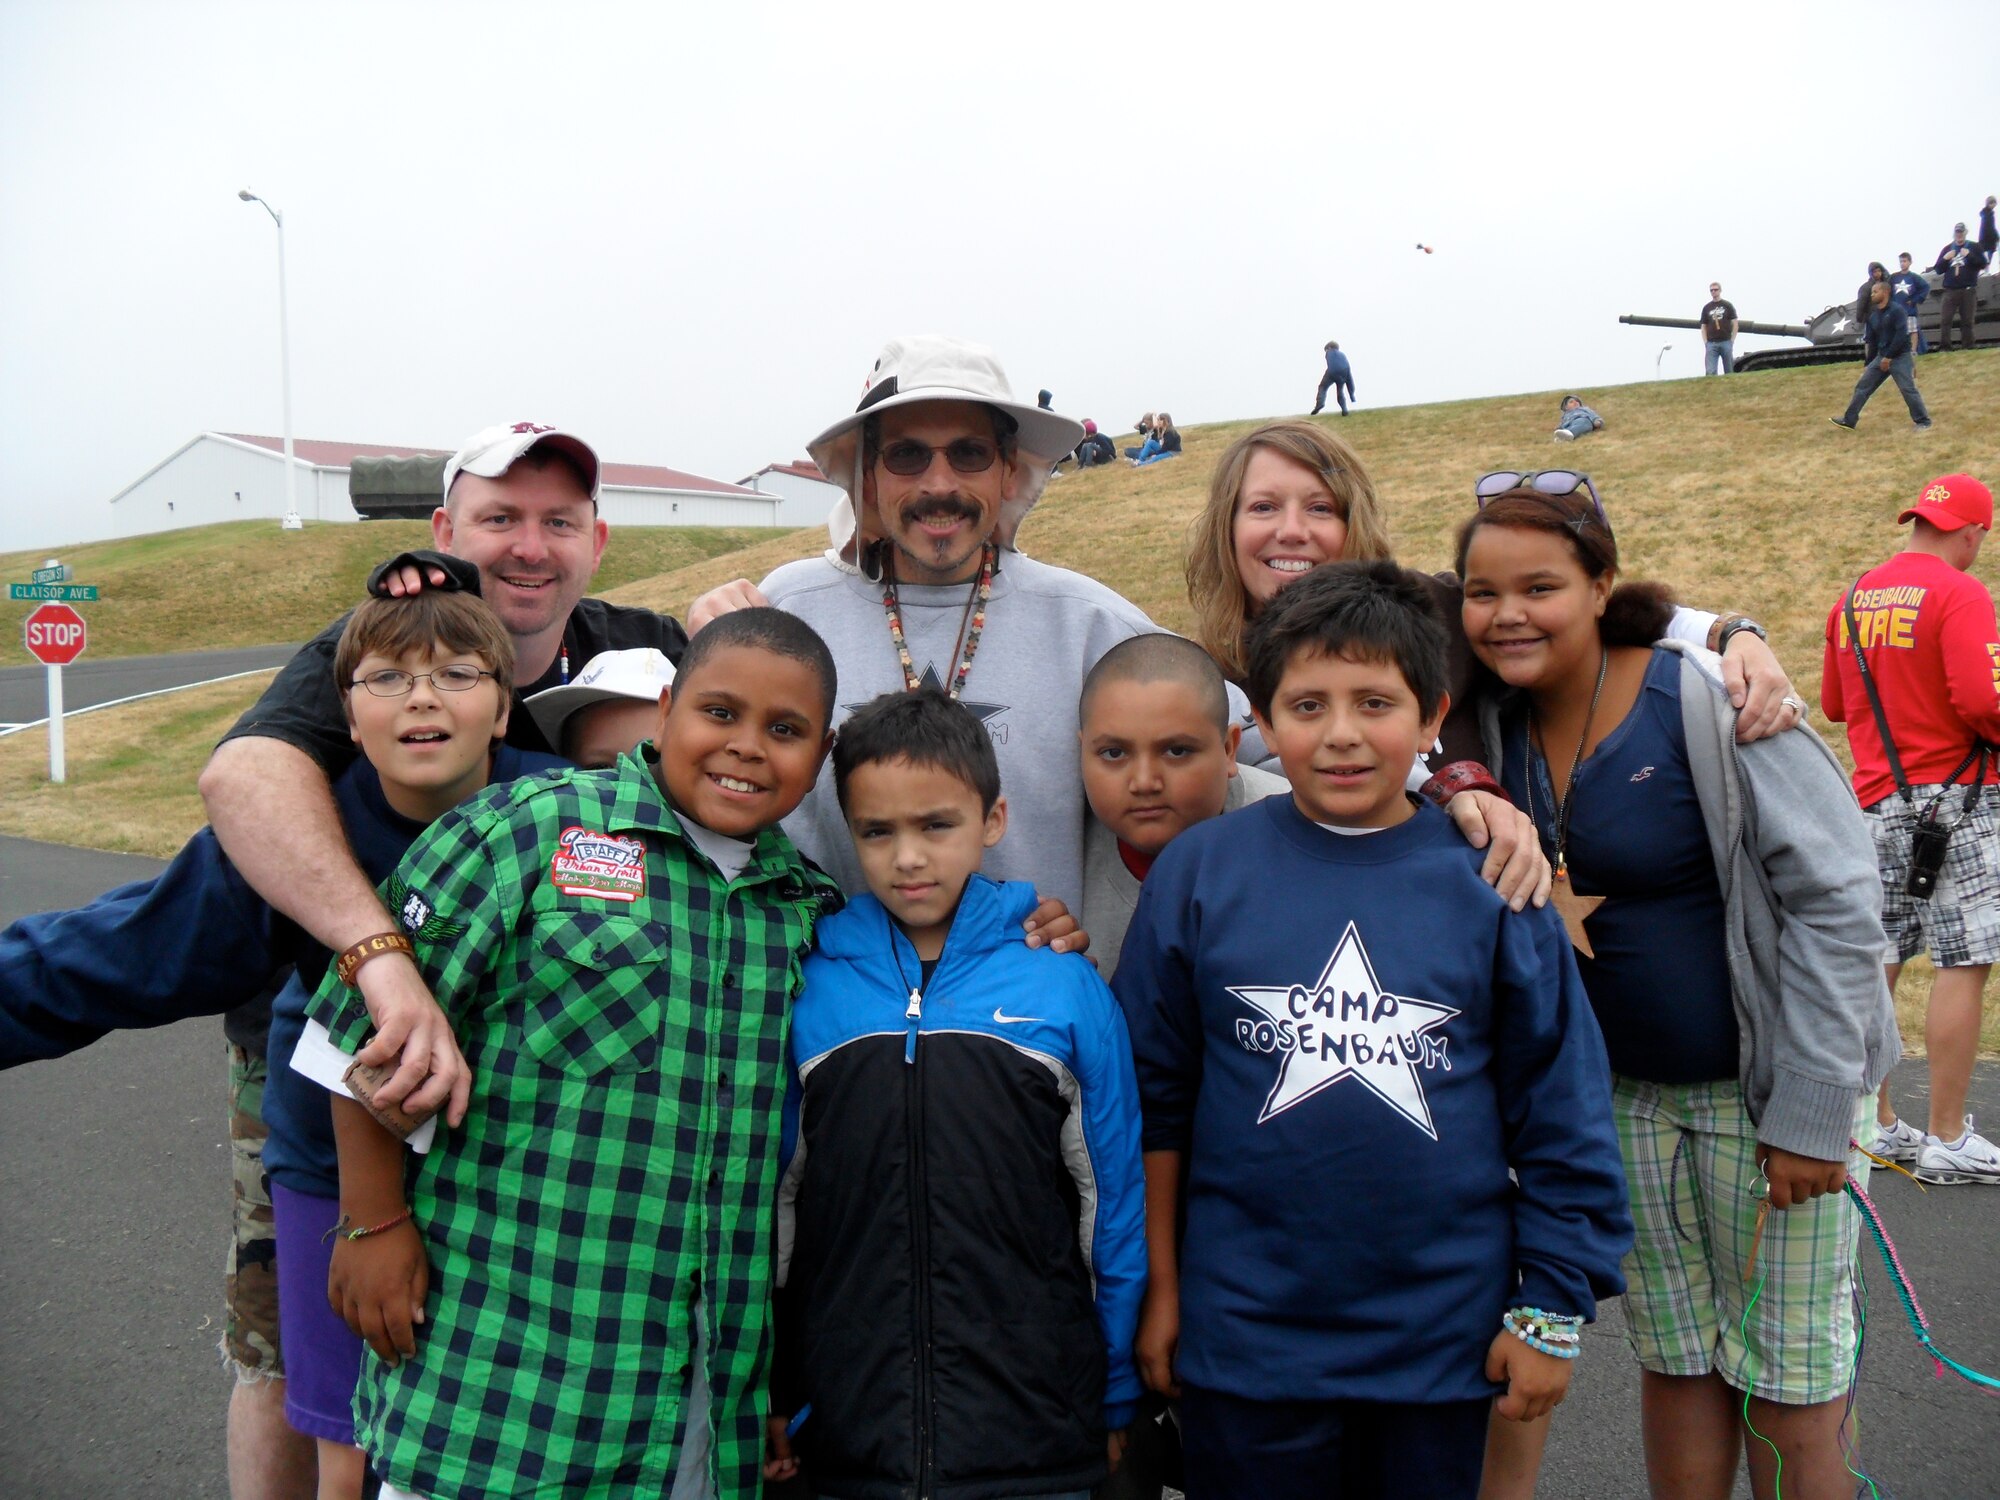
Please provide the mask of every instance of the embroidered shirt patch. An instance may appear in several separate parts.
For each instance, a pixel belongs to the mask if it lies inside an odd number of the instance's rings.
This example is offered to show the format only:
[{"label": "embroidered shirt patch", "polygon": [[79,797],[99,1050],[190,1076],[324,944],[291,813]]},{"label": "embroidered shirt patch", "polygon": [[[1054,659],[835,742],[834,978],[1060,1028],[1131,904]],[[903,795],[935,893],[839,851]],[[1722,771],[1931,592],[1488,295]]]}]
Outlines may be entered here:
[{"label": "embroidered shirt patch", "polygon": [[615,836],[573,825],[562,830],[550,867],[551,880],[563,894],[631,903],[645,894],[646,847],[640,839]]}]

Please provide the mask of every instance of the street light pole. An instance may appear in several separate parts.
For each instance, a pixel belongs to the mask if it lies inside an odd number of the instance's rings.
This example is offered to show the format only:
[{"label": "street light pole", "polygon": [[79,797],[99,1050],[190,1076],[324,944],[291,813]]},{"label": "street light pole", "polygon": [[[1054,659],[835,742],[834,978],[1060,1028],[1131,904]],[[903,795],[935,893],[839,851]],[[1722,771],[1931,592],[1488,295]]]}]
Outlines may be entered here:
[{"label": "street light pole", "polygon": [[1660,378],[1660,366],[1665,353],[1670,351],[1672,347],[1670,343],[1662,346],[1659,352],[1656,356],[1656,380]]},{"label": "street light pole", "polygon": [[296,500],[296,480],[289,369],[288,303],[284,243],[284,226],[282,213],[246,187],[238,192],[239,199],[264,206],[276,224],[280,295],[281,378],[283,414],[283,436],[287,508],[280,529],[302,530],[302,522]]}]

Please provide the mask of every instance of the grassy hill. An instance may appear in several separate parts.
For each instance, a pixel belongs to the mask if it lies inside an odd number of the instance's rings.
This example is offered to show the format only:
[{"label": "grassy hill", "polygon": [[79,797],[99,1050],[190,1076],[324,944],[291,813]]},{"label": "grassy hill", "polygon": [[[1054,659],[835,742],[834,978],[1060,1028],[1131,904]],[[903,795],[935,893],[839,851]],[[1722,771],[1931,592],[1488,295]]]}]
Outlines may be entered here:
[{"label": "grassy hill", "polygon": [[[1592,473],[1619,536],[1629,575],[1669,580],[1690,603],[1742,608],[1762,618],[1805,697],[1817,701],[1824,617],[1843,585],[1899,545],[1894,518],[1930,476],[1962,470],[2000,481],[2000,351],[1921,360],[1918,377],[1938,424],[1931,434],[1913,433],[1891,388],[1879,395],[1854,434],[1832,427],[1857,373],[1853,365],[1583,391],[1608,429],[1572,446],[1550,440],[1559,392],[1327,416],[1362,455],[1384,501],[1400,558],[1415,567],[1447,567],[1455,529],[1471,508],[1472,481],[1491,468],[1577,467]],[[267,523],[244,523],[72,549],[64,557],[108,596],[90,611],[95,654],[296,640],[347,606],[373,561],[428,538],[420,522],[319,526],[286,535]],[[0,739],[0,832],[164,856],[202,821],[193,781],[213,742],[267,680],[262,676],[79,718],[70,729],[70,782],[60,789],[45,783],[45,740],[37,732]],[[1218,453],[1254,422],[1184,428],[1185,457],[1138,471],[1123,464],[1055,481],[1022,533],[1033,556],[1094,574],[1173,628],[1187,625],[1181,548]],[[597,583],[610,598],[683,614],[694,595],[732,577],[760,578],[779,563],[818,552],[823,532],[628,529],[615,534]],[[1920,964],[1900,993],[1907,1038],[1919,1038],[1924,983]],[[24,660],[17,622],[28,606],[13,606],[0,637],[0,664]],[[40,553],[0,557],[0,572],[12,580],[43,559]],[[2000,573],[2000,545],[1989,546],[1976,573],[1991,588]],[[2000,1007],[1989,1009],[1985,1048],[2000,1050]],[[1845,733],[1815,720],[1844,756]]]},{"label": "grassy hill", "polygon": [[[81,607],[90,625],[90,655],[106,658],[175,650],[270,644],[304,639],[352,605],[373,565],[400,551],[431,544],[429,522],[310,523],[303,531],[283,532],[271,521],[244,521],[52,550],[73,568],[76,582],[100,586],[101,601]],[[620,533],[599,574],[599,588],[610,588],[747,546],[770,535],[767,528],[633,528]],[[20,624],[35,605],[9,601],[0,607],[0,666],[29,664]],[[23,582],[52,552],[48,549],[0,555],[0,582]]]}]

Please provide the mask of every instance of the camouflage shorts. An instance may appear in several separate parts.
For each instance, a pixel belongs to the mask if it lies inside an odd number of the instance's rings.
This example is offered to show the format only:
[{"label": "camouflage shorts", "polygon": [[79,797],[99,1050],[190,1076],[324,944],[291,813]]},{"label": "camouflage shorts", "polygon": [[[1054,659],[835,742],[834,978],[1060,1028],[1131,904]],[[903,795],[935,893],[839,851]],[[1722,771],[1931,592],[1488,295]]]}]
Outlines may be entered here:
[{"label": "camouflage shorts", "polygon": [[243,1381],[281,1378],[283,1374],[279,1327],[275,1228],[269,1188],[261,1160],[266,1131],[260,1110],[268,1067],[265,1058],[229,1045],[230,1139],[233,1186],[233,1235],[225,1271],[226,1325],[221,1347],[225,1361]]}]

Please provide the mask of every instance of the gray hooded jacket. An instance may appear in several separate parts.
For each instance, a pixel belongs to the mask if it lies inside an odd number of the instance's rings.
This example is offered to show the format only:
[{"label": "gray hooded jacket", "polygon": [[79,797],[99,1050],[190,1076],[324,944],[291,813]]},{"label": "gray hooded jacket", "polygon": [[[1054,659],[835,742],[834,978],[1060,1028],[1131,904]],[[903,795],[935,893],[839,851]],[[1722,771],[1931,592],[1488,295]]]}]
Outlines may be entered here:
[{"label": "gray hooded jacket", "polygon": [[[1656,648],[1680,653],[1683,734],[1725,905],[1728,961],[1740,1040],[1739,1082],[1761,1143],[1816,1160],[1841,1161],[1847,1155],[1858,1096],[1876,1089],[1900,1055],[1900,1039],[1883,969],[1882,891],[1871,835],[1841,764],[1814,731],[1804,727],[1742,746],[1735,740],[1735,713],[1721,687],[1719,658],[1679,642],[1664,641]],[[1500,702],[1482,707],[1482,728],[1495,775],[1500,772]]]}]

